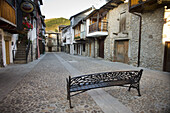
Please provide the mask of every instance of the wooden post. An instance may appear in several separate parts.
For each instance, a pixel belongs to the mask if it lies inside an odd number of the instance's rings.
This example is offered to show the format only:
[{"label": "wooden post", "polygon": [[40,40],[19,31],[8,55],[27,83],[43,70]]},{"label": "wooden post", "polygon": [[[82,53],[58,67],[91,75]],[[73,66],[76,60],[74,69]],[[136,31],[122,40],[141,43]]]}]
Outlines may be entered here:
[{"label": "wooden post", "polygon": [[97,12],[97,31],[99,31],[99,12]]},{"label": "wooden post", "polygon": [[59,52],[59,34],[57,32],[57,52]]}]

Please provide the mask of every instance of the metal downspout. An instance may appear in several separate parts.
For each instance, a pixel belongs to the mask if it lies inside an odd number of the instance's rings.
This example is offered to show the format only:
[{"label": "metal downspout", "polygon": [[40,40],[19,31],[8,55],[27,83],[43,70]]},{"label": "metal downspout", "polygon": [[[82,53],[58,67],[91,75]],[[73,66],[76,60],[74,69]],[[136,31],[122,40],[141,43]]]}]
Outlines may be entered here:
[{"label": "metal downspout", "polygon": [[[38,41],[38,19],[36,19],[36,59],[38,59],[38,47],[37,45]],[[37,13],[36,11],[36,15],[37,17]]]},{"label": "metal downspout", "polygon": [[94,59],[95,57],[95,37],[94,39]]},{"label": "metal downspout", "polygon": [[132,13],[133,14],[139,17],[140,18],[139,29],[139,37],[138,50],[138,60],[137,67],[141,66],[140,65],[140,60],[141,46],[141,36],[142,22],[142,16],[140,14]]}]

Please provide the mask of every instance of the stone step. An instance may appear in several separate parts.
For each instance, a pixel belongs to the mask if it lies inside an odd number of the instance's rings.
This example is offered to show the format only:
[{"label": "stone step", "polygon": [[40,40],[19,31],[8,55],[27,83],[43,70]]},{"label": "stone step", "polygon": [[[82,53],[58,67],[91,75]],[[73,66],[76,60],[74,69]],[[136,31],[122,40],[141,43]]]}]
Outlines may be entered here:
[{"label": "stone step", "polygon": [[26,60],[14,60],[14,64],[26,64]]},{"label": "stone step", "polygon": [[17,55],[16,54],[15,59],[21,59],[19,58],[25,59],[26,57],[26,55]]},{"label": "stone step", "polygon": [[27,53],[24,51],[18,51],[17,50],[16,55],[18,54],[21,55],[25,55]]},{"label": "stone step", "polygon": [[26,45],[19,45],[16,47],[21,48],[26,48]]},{"label": "stone step", "polygon": [[21,58],[23,57],[17,57],[19,58],[15,58],[15,60],[25,60],[27,58],[25,57]]},{"label": "stone step", "polygon": [[17,50],[20,49],[26,49],[26,47],[22,46],[21,46],[17,48]]},{"label": "stone step", "polygon": [[16,54],[26,54],[26,52],[24,51],[17,51]]},{"label": "stone step", "polygon": [[24,52],[25,54],[26,50],[25,49],[21,50],[23,49],[19,49],[18,51],[17,49],[17,53],[23,52],[22,53]]},{"label": "stone step", "polygon": [[26,47],[18,47],[17,50],[22,49],[26,49]]}]

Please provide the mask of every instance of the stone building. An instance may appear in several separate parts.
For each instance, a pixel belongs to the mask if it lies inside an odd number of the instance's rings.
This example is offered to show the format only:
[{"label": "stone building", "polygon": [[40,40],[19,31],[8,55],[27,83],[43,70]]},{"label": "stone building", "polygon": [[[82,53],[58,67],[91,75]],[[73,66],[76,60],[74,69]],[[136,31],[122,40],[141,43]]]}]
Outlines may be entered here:
[{"label": "stone building", "polygon": [[[115,62],[120,62],[135,66],[138,66],[153,69],[155,70],[170,71],[170,35],[169,33],[170,29],[169,25],[170,15],[170,1],[164,0],[159,1],[155,0],[141,0],[139,3],[138,0],[129,0],[128,3],[121,0],[111,0],[104,5],[99,9],[95,10],[88,15],[77,22],[78,23],[71,27],[74,28],[74,34],[76,38],[75,42],[84,42],[82,43],[76,43],[74,49],[74,53],[85,56],[94,57],[94,58],[98,57]],[[81,39],[82,25],[84,24],[86,24],[85,33],[86,31],[86,37]],[[83,52],[78,48],[83,48],[84,50]],[[84,44],[84,46],[81,45]]]},{"label": "stone building", "polygon": [[164,18],[164,14],[167,10],[163,7],[158,7],[151,11],[141,12],[143,13],[137,13],[129,12],[129,8],[128,3],[124,3],[119,5],[118,6],[112,10],[110,10],[107,16],[108,18],[108,36],[106,37],[104,45],[105,45],[104,50],[104,59],[105,59],[117,62],[121,62],[126,63],[131,65],[143,67],[158,70],[163,70],[164,64],[164,60],[165,55],[164,51],[165,47],[162,36],[163,34]]},{"label": "stone building", "polygon": [[86,51],[88,56],[90,57],[94,57],[94,58],[98,57],[103,58],[105,57],[105,48],[104,48],[107,44],[106,42],[105,44],[106,36],[107,38],[109,32],[108,31],[108,17],[107,15],[109,11],[110,10],[118,6],[116,5],[119,4],[123,3],[124,2],[117,0],[119,1],[110,1],[104,5],[99,9],[94,10],[93,12],[89,14],[86,18],[84,18],[86,21],[86,40],[87,44],[86,45],[87,51]]},{"label": "stone building", "polygon": [[60,52],[61,50],[61,37],[59,31],[58,33],[54,32],[47,32],[46,34],[46,38],[45,51],[48,52]]},{"label": "stone building", "polygon": [[75,37],[80,37],[80,29],[75,30],[76,27],[75,26],[85,17],[91,13],[94,9],[94,7],[91,7],[85,10],[70,17],[70,20],[71,24],[70,22],[71,33],[72,37],[71,35],[70,46],[70,54],[80,54],[82,49],[80,48],[83,46],[80,46],[79,41],[78,43],[75,39]]},{"label": "stone building", "polygon": [[[169,15],[170,1],[168,0],[143,0],[140,2],[136,1],[138,0],[131,1],[133,0],[129,0],[129,11],[134,14],[139,13],[137,14],[141,14],[137,16],[140,18],[141,22],[141,27],[139,27],[139,32],[141,29],[141,33],[137,33],[139,34],[139,40],[141,37],[141,47],[140,51],[138,55],[138,66],[149,68],[157,70],[170,71],[170,47],[168,50],[168,46],[170,45],[169,41],[170,41],[166,31],[169,29],[170,31],[169,27],[167,27],[168,24],[166,20],[168,20],[168,16],[166,15]],[[166,37],[166,41],[165,39]]]},{"label": "stone building", "polygon": [[110,1],[104,5],[99,9],[97,9],[93,10],[90,14],[83,18],[79,21],[73,27],[75,34],[75,41],[77,42],[75,45],[75,53],[79,55],[87,56],[92,57],[99,57],[104,58],[104,41],[106,37],[108,34],[108,29],[107,14],[109,10],[114,8],[115,6],[116,8],[115,3],[119,4],[124,2],[120,1]]},{"label": "stone building", "polygon": [[71,38],[71,30],[70,26],[71,25],[67,26],[66,27],[62,29],[62,41],[63,51],[67,53],[70,53],[70,44],[71,40],[70,42]]}]

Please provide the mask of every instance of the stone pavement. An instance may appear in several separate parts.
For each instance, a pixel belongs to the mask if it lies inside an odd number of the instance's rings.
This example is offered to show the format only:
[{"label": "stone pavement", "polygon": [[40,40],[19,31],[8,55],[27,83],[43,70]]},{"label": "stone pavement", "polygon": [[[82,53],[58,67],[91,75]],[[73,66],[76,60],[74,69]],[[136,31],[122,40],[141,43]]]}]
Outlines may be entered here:
[{"label": "stone pavement", "polygon": [[[70,72],[67,69],[56,56],[52,53],[48,53],[38,62],[34,65],[29,65],[33,68],[27,71],[24,76],[19,76],[18,79],[20,79],[17,84],[12,87],[12,91],[7,93],[4,99],[0,101],[0,113],[32,113],[43,112],[52,113],[50,112],[57,113],[71,112],[74,113],[103,113],[102,108],[99,107],[93,99],[88,93],[84,93],[73,97],[72,99],[72,103],[74,107],[73,109],[69,109],[68,101],[66,99],[66,83],[65,78],[69,76]],[[137,91],[132,89],[129,93],[126,88],[119,87],[115,87],[103,88],[105,92],[117,99],[125,106],[129,109],[135,113],[170,113],[170,87],[169,80],[170,74],[168,73],[144,69],[144,73],[141,80],[141,92],[142,96],[140,97],[137,96]],[[68,63],[77,70],[85,74],[99,72],[108,71],[136,69],[138,70],[140,69],[125,64],[119,63],[115,63],[99,59],[95,59],[86,57],[78,56],[74,56],[63,53],[57,53],[58,56],[61,57]],[[15,70],[15,65],[9,67],[12,71],[8,71],[9,75],[14,74],[13,71],[17,73],[23,73],[23,70],[21,69],[19,71]],[[4,69],[0,69],[0,79],[3,79],[4,72],[7,73]],[[0,88],[5,87],[8,82],[3,82],[3,84],[0,84]],[[8,79],[13,79],[10,77],[5,79],[8,81]],[[18,66],[21,68],[22,66]],[[24,71],[25,69],[23,65]],[[1,94],[2,89],[0,93]]]},{"label": "stone pavement", "polygon": [[[102,89],[94,89],[96,90],[87,91],[87,92],[93,99],[102,110],[103,112],[108,113],[131,113],[133,112],[118,101],[118,100],[110,95]],[[59,55],[55,54],[55,55],[65,67],[70,73],[73,76],[82,75],[85,73],[82,73],[78,70],[75,68],[70,64],[62,58],[63,56],[60,57]]]},{"label": "stone pavement", "polygon": [[4,68],[0,68],[0,101],[4,98],[5,98],[8,93],[12,90],[14,89],[18,82],[24,78],[26,74],[32,70],[35,66],[43,57],[42,55],[42,57],[37,60],[36,60],[33,62],[31,62],[27,64],[12,64]]}]

